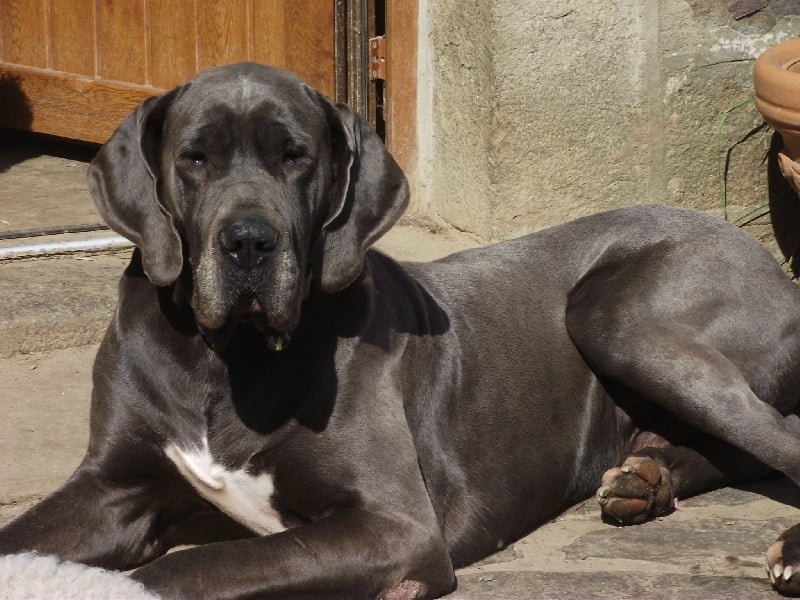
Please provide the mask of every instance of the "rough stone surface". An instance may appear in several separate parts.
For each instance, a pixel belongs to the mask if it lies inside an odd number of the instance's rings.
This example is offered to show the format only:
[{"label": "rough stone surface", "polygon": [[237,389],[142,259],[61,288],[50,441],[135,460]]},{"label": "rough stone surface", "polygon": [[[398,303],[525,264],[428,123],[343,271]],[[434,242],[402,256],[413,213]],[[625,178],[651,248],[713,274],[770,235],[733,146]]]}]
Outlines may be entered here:
[{"label": "rough stone surface", "polygon": [[[763,213],[768,200],[764,159],[770,136],[751,102],[753,60],[768,47],[800,34],[797,2],[777,1],[737,21],[728,9],[729,0],[625,0],[618,2],[559,0],[540,4],[517,0],[494,0],[488,3],[422,2],[422,20],[428,19],[431,34],[421,40],[421,64],[431,71],[420,83],[420,113],[431,122],[420,134],[421,160],[433,174],[417,187],[416,206],[484,239],[502,239],[604,209],[650,202],[690,207],[723,216],[723,190],[727,191],[728,219],[746,222]],[[772,238],[768,215],[747,226],[762,241]]]},{"label": "rough stone surface", "polygon": [[72,255],[40,260],[18,260],[0,263],[0,296],[4,299],[0,303],[0,357],[59,348],[68,348],[94,343],[100,340],[110,321],[116,302],[118,281],[128,261],[129,252],[108,255]]},{"label": "rough stone surface", "polygon": [[[725,2],[665,2],[660,13],[659,32],[661,80],[663,88],[663,134],[662,191],[656,198],[665,203],[690,207],[723,216],[723,188],[726,193],[727,213],[730,221],[747,221],[752,213],[761,214],[768,201],[767,172],[765,160],[770,134],[766,128],[758,129],[764,122],[753,105],[752,74],[754,59],[768,47],[797,35],[800,30],[800,19],[796,16],[776,16],[762,11],[737,21],[727,11]],[[749,231],[762,240],[770,238],[769,216],[748,225]]]},{"label": "rough stone surface", "polygon": [[600,521],[594,501],[582,503],[566,511],[521,540],[487,559],[458,571],[458,589],[448,597],[457,600],[536,598],[592,598],[705,599],[776,598],[764,573],[764,548],[784,529],[795,521],[796,506],[781,503],[793,493],[793,486],[784,478],[773,477],[738,488],[724,488],[682,501],[680,511],[638,526],[614,527]]},{"label": "rough stone surface", "polygon": [[432,96],[421,111],[421,119],[425,124],[420,127],[421,158],[417,171],[415,200],[412,210],[425,214],[438,216],[457,228],[477,233],[485,238],[490,237],[492,202],[490,187],[490,172],[492,104],[492,35],[491,3],[480,0],[469,0],[454,2],[422,1],[430,4],[431,19],[422,18],[421,39],[437,50],[420,58],[426,72],[419,85],[432,91]]},{"label": "rough stone surface", "polygon": [[70,225],[96,224],[101,222],[87,191],[86,175],[89,161],[96,151],[96,146],[71,144],[51,139],[43,139],[7,129],[0,129],[0,174],[2,181],[0,188],[0,234],[12,231]]},{"label": "rough stone surface", "polygon": [[98,344],[88,346],[59,350],[46,353],[22,354],[0,360],[0,408],[4,417],[0,420],[0,515],[16,513],[15,508],[27,498],[40,496],[58,487],[79,464],[88,444],[89,410],[91,391],[91,366]]},{"label": "rough stone surface", "polygon": [[495,26],[494,113],[492,140],[493,238],[514,235],[591,212],[647,200],[639,182],[647,179],[649,133],[646,88],[648,77],[642,28],[646,25],[637,0],[608,3],[587,3],[570,0],[542,3],[501,0],[493,3]]},{"label": "rough stone surface", "polygon": [[498,600],[537,599],[562,600],[591,599],[621,600],[625,599],[674,600],[702,599],[707,600],[776,600],[776,595],[763,581],[755,579],[744,580],[735,577],[666,575],[650,574],[633,574],[628,572],[556,573],[522,571],[518,572],[498,572],[489,579],[485,576],[465,575],[459,578],[459,590],[447,598],[454,600],[479,600],[494,599]]}]

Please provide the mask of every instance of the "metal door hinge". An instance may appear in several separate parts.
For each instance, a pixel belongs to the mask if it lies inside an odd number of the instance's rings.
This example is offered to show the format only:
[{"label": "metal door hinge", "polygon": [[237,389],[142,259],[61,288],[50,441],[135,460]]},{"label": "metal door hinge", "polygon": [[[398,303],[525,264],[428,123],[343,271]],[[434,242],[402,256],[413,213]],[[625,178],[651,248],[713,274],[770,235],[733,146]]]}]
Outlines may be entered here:
[{"label": "metal door hinge", "polygon": [[369,81],[386,80],[386,41],[385,36],[379,36],[369,39]]}]

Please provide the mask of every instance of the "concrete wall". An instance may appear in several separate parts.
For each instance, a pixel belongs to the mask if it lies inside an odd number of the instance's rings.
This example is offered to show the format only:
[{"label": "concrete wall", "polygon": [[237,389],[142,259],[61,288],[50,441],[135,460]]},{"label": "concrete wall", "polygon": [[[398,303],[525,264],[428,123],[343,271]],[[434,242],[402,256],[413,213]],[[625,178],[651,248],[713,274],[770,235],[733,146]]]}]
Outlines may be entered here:
[{"label": "concrete wall", "polygon": [[737,21],[727,10],[728,0],[420,0],[420,40],[418,105],[420,154],[413,210],[442,220],[487,240],[505,238],[596,211],[647,202],[687,206],[722,215],[717,146],[731,154],[727,183],[729,211],[732,220],[767,202],[764,134],[756,134],[737,144],[762,121],[751,103],[728,113],[720,136],[717,131],[722,114],[752,97],[752,67],[754,58],[767,47],[800,33],[796,1],[770,0],[768,8]]}]

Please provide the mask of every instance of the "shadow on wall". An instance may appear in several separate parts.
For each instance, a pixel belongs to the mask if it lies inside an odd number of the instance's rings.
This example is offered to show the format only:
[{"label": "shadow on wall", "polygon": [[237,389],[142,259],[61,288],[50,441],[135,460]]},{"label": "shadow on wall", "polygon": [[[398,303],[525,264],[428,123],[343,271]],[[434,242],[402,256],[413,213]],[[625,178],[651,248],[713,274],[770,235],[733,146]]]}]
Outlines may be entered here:
[{"label": "shadow on wall", "polygon": [[[25,130],[29,130],[33,120],[33,115],[29,101],[22,88],[21,81],[19,77],[6,73],[0,73],[0,125],[11,126]],[[12,165],[19,161],[16,152],[0,152],[0,173],[7,171]],[[16,146],[10,138],[15,137],[11,132],[5,132],[2,138],[4,147],[9,141]]]},{"label": "shadow on wall", "polygon": [[13,126],[21,129],[28,130],[32,124],[33,116],[29,100],[22,88],[21,79],[17,76],[7,73],[0,73],[0,125]]},{"label": "shadow on wall", "polygon": [[778,161],[778,153],[783,147],[782,139],[779,133],[775,132],[772,137],[767,159],[769,205],[772,225],[776,240],[783,255],[789,262],[794,278],[800,277],[800,199],[783,176]]},{"label": "shadow on wall", "polygon": [[0,73],[0,173],[8,171],[11,167],[28,159],[42,155],[57,156],[82,162],[89,162],[97,152],[99,145],[53,137],[34,133],[30,131],[33,121],[33,111],[29,100],[24,91],[19,77],[6,73]]}]

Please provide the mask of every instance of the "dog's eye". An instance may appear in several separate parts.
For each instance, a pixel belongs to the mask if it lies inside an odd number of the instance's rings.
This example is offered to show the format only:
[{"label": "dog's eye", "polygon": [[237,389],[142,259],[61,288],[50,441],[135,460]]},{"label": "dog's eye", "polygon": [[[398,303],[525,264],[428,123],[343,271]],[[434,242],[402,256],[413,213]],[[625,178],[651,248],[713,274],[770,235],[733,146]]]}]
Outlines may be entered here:
[{"label": "dog's eye", "polygon": [[207,163],[207,157],[201,152],[197,151],[193,151],[187,153],[181,156],[183,160],[188,166],[195,167],[204,167]]},{"label": "dog's eye", "polygon": [[290,151],[286,151],[283,156],[283,163],[288,166],[297,164],[302,162],[306,155],[302,151],[296,150],[292,150]]}]

